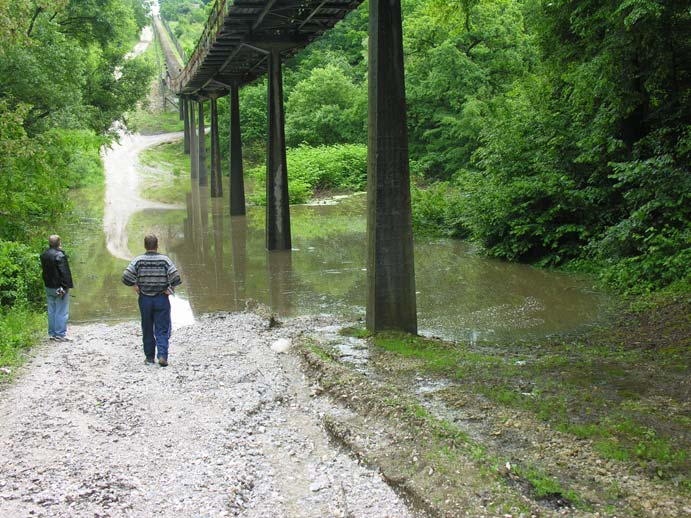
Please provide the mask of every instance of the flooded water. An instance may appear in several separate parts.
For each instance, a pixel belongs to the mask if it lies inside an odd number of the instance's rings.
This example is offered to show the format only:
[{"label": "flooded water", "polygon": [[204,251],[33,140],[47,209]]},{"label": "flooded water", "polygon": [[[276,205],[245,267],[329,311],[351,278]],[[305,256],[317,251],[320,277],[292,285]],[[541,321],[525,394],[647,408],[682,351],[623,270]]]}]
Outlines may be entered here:
[{"label": "flooded water", "polygon": [[[141,253],[143,236],[152,231],[159,236],[160,250],[171,257],[181,272],[184,283],[173,302],[174,321],[180,325],[206,312],[243,310],[247,299],[254,299],[271,306],[278,315],[333,314],[352,319],[364,318],[366,297],[365,196],[359,195],[333,205],[291,207],[293,250],[289,252],[269,252],[265,251],[264,208],[250,208],[246,217],[228,217],[227,199],[210,199],[197,191],[188,194],[186,210],[149,209],[133,214],[127,232],[131,256]],[[468,342],[525,339],[581,330],[602,318],[607,301],[605,296],[593,289],[591,280],[584,277],[538,270],[524,265],[510,264],[481,257],[466,243],[447,239],[417,238],[415,249],[417,297],[420,332]],[[71,307],[72,321],[119,320],[137,317],[136,297],[132,291],[121,284],[120,277],[126,262],[109,255],[97,221],[81,225],[82,237],[75,243],[77,262],[73,267],[78,281]]]}]

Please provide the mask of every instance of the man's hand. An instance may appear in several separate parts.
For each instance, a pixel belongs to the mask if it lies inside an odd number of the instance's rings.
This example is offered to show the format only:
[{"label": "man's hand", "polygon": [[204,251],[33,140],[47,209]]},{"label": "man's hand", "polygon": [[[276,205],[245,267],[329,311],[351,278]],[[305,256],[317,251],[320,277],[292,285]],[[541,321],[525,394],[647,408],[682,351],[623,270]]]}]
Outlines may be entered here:
[{"label": "man's hand", "polygon": [[134,285],[133,287],[134,291],[138,294],[140,293],[140,287],[138,285]]}]

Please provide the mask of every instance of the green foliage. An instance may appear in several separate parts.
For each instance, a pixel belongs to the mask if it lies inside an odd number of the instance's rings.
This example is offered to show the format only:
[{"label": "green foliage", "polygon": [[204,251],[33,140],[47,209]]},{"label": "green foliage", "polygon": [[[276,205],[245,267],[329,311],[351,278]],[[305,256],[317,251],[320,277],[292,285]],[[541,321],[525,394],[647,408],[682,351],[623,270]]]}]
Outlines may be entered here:
[{"label": "green foliage", "polygon": [[0,240],[0,307],[7,306],[20,306],[30,304],[36,305],[42,301],[42,279],[38,254],[26,245]]},{"label": "green foliage", "polygon": [[37,5],[28,18],[33,20],[32,25],[26,29],[26,36],[15,42],[3,42],[4,51],[0,58],[0,89],[6,97],[30,105],[24,124],[30,134],[40,133],[54,127],[92,129],[100,133],[108,131],[113,121],[121,117],[124,111],[133,109],[135,105],[148,91],[148,82],[153,70],[144,60],[125,60],[132,40],[139,34],[143,5],[132,0],[109,0],[103,1],[84,0],[77,2]]},{"label": "green foliage", "polygon": [[487,119],[494,116],[495,97],[510,88],[513,82],[526,74],[531,63],[536,59],[535,50],[524,26],[521,1],[512,0],[497,0],[489,2],[469,1],[458,4],[428,0],[414,3],[415,12],[405,18],[404,43],[406,54],[406,81],[411,133],[411,156],[422,163],[427,175],[436,178],[449,179],[456,171],[469,165],[471,155],[478,146],[480,133]]},{"label": "green foliage", "polygon": [[553,2],[536,20],[546,57],[540,96],[528,81],[522,84],[516,97],[507,99],[509,109],[483,133],[486,143],[477,155],[486,177],[476,192],[479,197],[472,226],[475,236],[496,256],[555,264],[585,253],[608,265],[604,276],[618,287],[640,290],[657,288],[689,275],[688,258],[689,206],[689,125],[691,110],[685,101],[691,94],[691,64],[687,52],[691,35],[691,15],[682,2],[578,2]]},{"label": "green foliage", "polygon": [[423,189],[412,186],[412,217],[414,230],[420,233],[458,238],[468,237],[469,232],[463,220],[463,208],[468,202],[464,193],[448,182],[437,182]]},{"label": "green foliage", "polygon": [[[344,145],[312,147],[302,146],[288,150],[287,155],[289,184],[289,195],[291,203],[305,203],[318,191],[362,191],[366,185],[367,167],[367,150],[365,145],[350,144]],[[266,167],[258,166],[247,171],[249,176],[256,179],[259,191],[252,197],[252,201],[259,204],[265,204],[265,185]]]},{"label": "green foliage", "polygon": [[9,109],[7,101],[0,100],[0,144],[2,148],[0,155],[0,169],[4,172],[0,177],[0,211],[4,217],[0,218],[0,239],[23,241],[32,240],[47,223],[54,221],[70,207],[65,193],[69,187],[77,187],[102,179],[102,166],[98,147],[105,141],[88,130],[52,130],[33,137],[28,136],[24,130],[23,123],[29,110],[27,105],[21,104],[14,110]]},{"label": "green foliage", "polygon": [[0,308],[0,366],[14,365],[19,363],[19,354],[21,350],[30,347],[38,338],[40,333],[46,325],[45,315],[21,305],[8,308]]},{"label": "green foliage", "polygon": [[366,121],[367,115],[367,103],[366,88],[354,85],[341,70],[333,65],[328,65],[324,68],[317,68],[312,71],[309,77],[299,82],[292,91],[286,106],[286,138],[288,146],[294,146],[302,143],[313,146],[326,145],[341,143],[364,143],[367,139]]},{"label": "green foliage", "polygon": [[609,265],[604,270],[604,277],[614,285],[628,287],[631,291],[639,293],[651,289],[658,289],[679,280],[691,278],[691,207],[691,178],[686,170],[679,166],[672,156],[665,155],[645,160],[611,164],[614,171],[611,177],[617,181],[614,187],[620,193],[625,205],[625,218],[607,229],[599,240],[592,244],[593,253],[604,263]]}]

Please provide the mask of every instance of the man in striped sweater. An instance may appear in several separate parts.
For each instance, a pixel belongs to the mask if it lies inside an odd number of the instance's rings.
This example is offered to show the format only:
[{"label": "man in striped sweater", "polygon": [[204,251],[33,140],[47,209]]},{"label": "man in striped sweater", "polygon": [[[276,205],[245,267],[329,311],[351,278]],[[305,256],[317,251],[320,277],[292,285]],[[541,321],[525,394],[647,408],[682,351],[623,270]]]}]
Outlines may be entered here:
[{"label": "man in striped sweater", "polygon": [[132,286],[139,297],[138,301],[141,315],[143,338],[143,345],[146,363],[154,363],[156,355],[161,368],[168,365],[168,352],[171,329],[170,307],[169,295],[174,294],[174,288],[182,283],[178,270],[171,260],[165,255],[158,253],[158,238],[154,235],[148,235],[143,239],[146,253],[135,258],[123,272],[122,280],[125,285]]}]

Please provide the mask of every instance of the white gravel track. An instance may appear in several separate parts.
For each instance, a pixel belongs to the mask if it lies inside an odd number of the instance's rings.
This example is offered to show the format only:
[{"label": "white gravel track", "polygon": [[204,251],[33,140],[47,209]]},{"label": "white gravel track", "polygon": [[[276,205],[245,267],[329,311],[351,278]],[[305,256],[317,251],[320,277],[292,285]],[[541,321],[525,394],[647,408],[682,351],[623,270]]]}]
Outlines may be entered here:
[{"label": "white gravel track", "polygon": [[319,422],[321,414],[345,412],[324,398],[314,396],[292,353],[275,353],[270,346],[281,338],[292,339],[306,331],[334,324],[328,319],[297,319],[270,330],[261,318],[250,313],[209,315],[173,334],[168,368],[144,364],[138,323],[71,327],[74,343],[43,343],[12,384],[0,389],[0,516],[177,516],[315,517],[336,516],[371,517],[404,517],[413,515],[378,474],[362,466],[329,441]]}]

